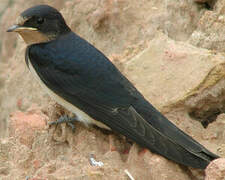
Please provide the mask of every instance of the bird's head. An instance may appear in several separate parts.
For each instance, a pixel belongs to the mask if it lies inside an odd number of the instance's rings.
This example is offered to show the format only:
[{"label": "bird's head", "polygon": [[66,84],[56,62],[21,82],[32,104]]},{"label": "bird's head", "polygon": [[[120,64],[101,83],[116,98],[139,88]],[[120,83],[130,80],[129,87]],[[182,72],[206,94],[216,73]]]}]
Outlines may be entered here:
[{"label": "bird's head", "polygon": [[65,34],[71,31],[69,27],[66,24],[64,19],[60,13],[54,8],[47,5],[39,5],[30,8],[21,13],[17,20],[16,24],[15,24],[6,31],[9,32],[15,32],[19,33],[27,44],[34,44],[38,43],[47,42],[55,39],[61,35]]}]

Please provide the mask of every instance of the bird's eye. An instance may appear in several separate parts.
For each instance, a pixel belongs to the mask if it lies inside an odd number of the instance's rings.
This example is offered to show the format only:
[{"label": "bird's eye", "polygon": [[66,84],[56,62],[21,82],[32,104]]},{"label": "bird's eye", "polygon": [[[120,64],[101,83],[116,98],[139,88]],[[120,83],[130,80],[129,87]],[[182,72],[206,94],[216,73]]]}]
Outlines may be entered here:
[{"label": "bird's eye", "polygon": [[39,17],[37,20],[38,25],[39,24],[42,24],[44,22],[44,18]]}]

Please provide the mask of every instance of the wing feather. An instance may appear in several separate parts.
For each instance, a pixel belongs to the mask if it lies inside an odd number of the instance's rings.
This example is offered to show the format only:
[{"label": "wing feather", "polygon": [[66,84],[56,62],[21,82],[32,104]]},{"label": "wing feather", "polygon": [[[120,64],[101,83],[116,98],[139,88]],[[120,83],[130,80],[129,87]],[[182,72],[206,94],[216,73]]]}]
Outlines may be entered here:
[{"label": "wing feather", "polygon": [[[148,148],[153,151],[179,163],[198,168],[205,168],[211,159],[218,157],[210,152],[190,137],[180,130],[170,122],[150,104],[144,98],[136,89],[115,67],[107,58],[92,46],[85,41],[72,34],[69,41],[60,40],[60,43],[56,42],[52,45],[51,43],[35,45],[30,46],[27,50],[26,57],[26,62],[30,61],[35,70],[46,86],[69,102],[89,115],[96,120],[100,121],[115,131],[124,135],[141,145]],[[75,44],[80,44],[89,53],[80,53],[80,47]],[[67,43],[72,41],[72,45]]]}]

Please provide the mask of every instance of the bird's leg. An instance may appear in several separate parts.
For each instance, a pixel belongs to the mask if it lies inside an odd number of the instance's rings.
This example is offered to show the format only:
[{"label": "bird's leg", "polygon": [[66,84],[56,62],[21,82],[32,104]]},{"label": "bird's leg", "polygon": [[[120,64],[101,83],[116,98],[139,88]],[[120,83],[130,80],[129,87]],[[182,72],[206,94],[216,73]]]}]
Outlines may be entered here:
[{"label": "bird's leg", "polygon": [[69,117],[68,115],[65,115],[61,116],[58,120],[51,122],[49,122],[50,127],[52,125],[57,125],[63,123],[65,123],[71,127],[73,132],[75,131],[75,127],[74,122],[79,120],[76,118],[78,117]]}]

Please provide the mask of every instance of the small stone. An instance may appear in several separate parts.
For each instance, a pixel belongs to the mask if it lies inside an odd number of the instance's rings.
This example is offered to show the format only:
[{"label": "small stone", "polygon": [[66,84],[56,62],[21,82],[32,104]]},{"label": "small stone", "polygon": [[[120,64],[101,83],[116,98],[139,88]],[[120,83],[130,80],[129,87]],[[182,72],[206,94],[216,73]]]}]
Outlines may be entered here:
[{"label": "small stone", "polygon": [[224,180],[225,176],[225,158],[220,158],[218,159],[217,159],[211,162],[208,166],[205,171],[206,173],[206,175],[205,180]]}]

